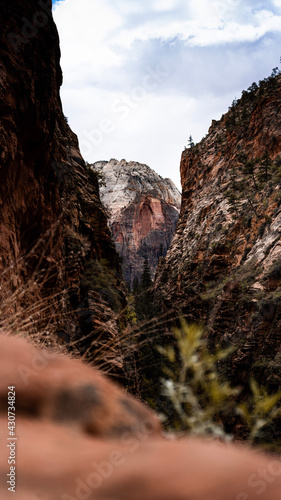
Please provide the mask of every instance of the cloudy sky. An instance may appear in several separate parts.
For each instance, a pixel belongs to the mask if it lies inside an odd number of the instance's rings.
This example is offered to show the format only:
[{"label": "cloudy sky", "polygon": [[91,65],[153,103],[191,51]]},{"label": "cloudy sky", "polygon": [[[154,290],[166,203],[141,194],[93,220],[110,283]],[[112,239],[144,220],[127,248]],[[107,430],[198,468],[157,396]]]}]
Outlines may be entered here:
[{"label": "cloudy sky", "polygon": [[60,35],[64,81],[61,94],[64,110],[70,125],[79,138],[80,148],[85,159],[90,162],[112,158],[132,160],[147,164],[164,177],[169,177],[180,187],[179,165],[181,153],[191,134],[196,143],[206,134],[213,118],[218,120],[228,108],[235,97],[239,98],[242,90],[270,75],[273,68],[278,66],[281,54],[281,0],[61,0],[53,3],[54,16]]}]

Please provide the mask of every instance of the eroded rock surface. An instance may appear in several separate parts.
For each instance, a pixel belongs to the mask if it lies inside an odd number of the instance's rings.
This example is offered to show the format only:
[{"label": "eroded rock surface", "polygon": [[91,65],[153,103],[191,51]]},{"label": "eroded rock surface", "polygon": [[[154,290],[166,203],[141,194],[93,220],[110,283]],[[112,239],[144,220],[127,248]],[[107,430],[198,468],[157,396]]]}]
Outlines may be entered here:
[{"label": "eroded rock surface", "polygon": [[281,75],[273,75],[258,85],[252,85],[219,121],[213,121],[207,136],[196,146],[183,152],[181,161],[182,201],[181,213],[173,241],[166,257],[159,265],[156,276],[156,301],[163,311],[185,316],[189,322],[204,322],[208,333],[215,342],[231,343],[239,346],[232,359],[230,374],[237,384],[239,380],[247,384],[249,379],[249,371],[255,364],[255,372],[263,383],[270,383],[276,387],[280,385],[281,275],[281,123],[280,117],[281,101]]},{"label": "eroded rock surface", "polygon": [[135,277],[140,278],[145,258],[147,258],[153,279],[160,255],[165,256],[173,237],[178,218],[181,200],[179,191],[170,179],[164,179],[146,165],[135,162],[118,161],[112,158],[109,162],[96,162],[92,167],[101,175],[100,189],[101,199],[107,211],[109,218],[109,224],[117,250],[122,259],[122,268],[125,280],[132,284]]},{"label": "eroded rock surface", "polygon": [[157,419],[149,409],[128,395],[108,380],[98,371],[80,361],[56,354],[55,351],[39,349],[21,339],[2,335],[0,339],[1,361],[0,401],[1,410],[6,412],[7,404],[7,388],[11,385],[16,387],[16,400],[17,418],[30,416],[39,420],[46,420],[70,426],[82,433],[87,433],[107,438],[115,438],[127,432],[133,432],[146,422],[152,434],[160,434],[160,426]]},{"label": "eroded rock surface", "polygon": [[[63,114],[59,93],[62,80],[59,41],[51,10],[52,2],[13,0],[9,2],[1,1],[0,66],[0,233],[1,319],[6,328],[19,329],[51,332],[65,340],[75,340],[87,336],[80,349],[90,351],[92,339],[119,338],[117,317],[126,303],[121,281],[121,269],[107,223],[107,218],[99,197],[97,177],[86,167],[79,151],[77,138],[70,129]],[[118,366],[122,370],[122,360]]]},{"label": "eroded rock surface", "polygon": [[[195,439],[167,440],[161,435],[158,420],[148,408],[127,395],[95,370],[77,360],[73,360],[36,348],[22,339],[0,335],[0,422],[1,426],[0,489],[1,499],[8,500],[12,495],[19,500],[110,500],[187,500],[280,500],[281,490],[281,463],[278,457],[264,456],[244,448]],[[15,449],[7,446],[8,429],[7,424],[7,406],[8,388],[11,384],[15,386],[16,434]],[[16,462],[16,481],[15,494],[8,490],[9,457],[14,454]]]}]

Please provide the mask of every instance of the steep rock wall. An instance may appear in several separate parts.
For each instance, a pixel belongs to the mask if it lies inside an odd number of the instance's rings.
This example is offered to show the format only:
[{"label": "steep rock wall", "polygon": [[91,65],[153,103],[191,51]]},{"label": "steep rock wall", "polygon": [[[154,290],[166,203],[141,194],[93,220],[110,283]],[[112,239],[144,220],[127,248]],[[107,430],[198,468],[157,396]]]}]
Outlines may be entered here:
[{"label": "steep rock wall", "polygon": [[281,123],[280,117],[281,103],[281,75],[272,76],[257,84],[253,84],[219,121],[213,121],[208,134],[199,144],[183,152],[181,161],[182,205],[176,233],[166,258],[161,261],[157,270],[155,283],[155,301],[162,311],[176,317],[183,315],[191,322],[203,322],[210,338],[215,342],[231,343],[239,347],[233,356],[230,371],[237,379],[247,383],[251,366],[261,379],[275,385],[280,382],[281,276]]},{"label": "steep rock wall", "polygon": [[76,340],[89,335],[82,345],[91,351],[92,338],[118,337],[117,315],[125,304],[125,299],[121,284],[121,268],[107,224],[107,218],[99,197],[97,177],[86,166],[80,154],[77,138],[70,129],[63,114],[59,93],[62,77],[58,34],[52,16],[52,2],[32,0],[28,2],[11,0],[10,2],[0,1],[0,138],[0,262],[1,284],[1,325],[18,329],[29,326],[32,331],[44,330],[43,326],[65,339]]}]

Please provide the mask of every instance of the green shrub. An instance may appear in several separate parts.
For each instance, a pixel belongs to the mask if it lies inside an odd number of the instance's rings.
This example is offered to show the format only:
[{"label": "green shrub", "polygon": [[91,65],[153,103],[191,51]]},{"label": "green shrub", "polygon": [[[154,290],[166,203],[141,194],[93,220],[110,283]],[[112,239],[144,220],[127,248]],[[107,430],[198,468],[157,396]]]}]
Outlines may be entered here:
[{"label": "green shrub", "polygon": [[111,268],[109,263],[104,258],[99,261],[92,261],[86,265],[81,284],[82,290],[86,293],[93,291],[99,293],[103,300],[105,300],[115,312],[120,312],[122,307],[122,300],[117,284],[117,279],[115,270]]},{"label": "green shrub", "polygon": [[233,351],[232,349],[211,354],[208,350],[206,344],[203,340],[203,329],[196,325],[188,325],[183,321],[181,328],[174,329],[176,340],[176,347],[170,346],[163,348],[159,347],[160,353],[166,357],[170,365],[165,371],[169,378],[162,380],[164,395],[169,398],[174,410],[172,425],[177,430],[189,431],[195,434],[214,434],[221,437],[227,437],[219,417],[222,412],[228,411],[233,404],[232,400],[240,391],[236,388],[232,388],[228,381],[222,380],[217,369],[217,363]]},{"label": "green shrub", "polygon": [[266,228],[266,224],[264,221],[260,226],[258,230],[258,236],[261,238],[263,235]]},{"label": "green shrub", "polygon": [[277,260],[275,260],[271,266],[266,274],[266,278],[279,279],[281,278],[281,260],[279,259]]},{"label": "green shrub", "polygon": [[224,359],[232,353],[234,349],[230,348],[226,350],[218,349],[216,353],[211,353],[207,346],[207,342],[203,337],[203,328],[196,325],[188,325],[182,320],[181,327],[174,330],[176,342],[175,346],[159,347],[160,353],[165,356],[168,363],[165,372],[168,378],[162,379],[163,393],[170,401],[172,409],[169,419],[170,428],[177,431],[187,431],[193,434],[198,434],[202,435],[211,434],[224,439],[233,439],[226,431],[224,424],[227,420],[229,415],[236,415],[243,419],[248,433],[248,441],[263,444],[268,444],[263,441],[263,431],[276,423],[277,419],[281,417],[281,409],[278,404],[281,400],[281,392],[274,394],[269,394],[267,389],[259,386],[252,378],[250,382],[250,392],[246,401],[242,400],[242,387],[233,387],[229,381],[223,376],[218,368],[218,364],[222,363]]}]

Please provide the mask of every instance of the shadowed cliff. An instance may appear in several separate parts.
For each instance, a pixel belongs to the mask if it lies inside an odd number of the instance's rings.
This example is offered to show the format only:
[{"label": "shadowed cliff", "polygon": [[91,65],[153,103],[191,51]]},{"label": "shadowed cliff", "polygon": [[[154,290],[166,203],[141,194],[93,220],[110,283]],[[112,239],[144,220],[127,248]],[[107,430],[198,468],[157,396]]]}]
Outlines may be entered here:
[{"label": "shadowed cliff", "polygon": [[[12,0],[8,2],[1,1],[0,72],[0,241],[1,303],[1,325],[8,328],[44,334],[67,341],[79,341],[79,350],[92,356],[92,341],[98,339],[99,348],[108,339],[117,339],[119,334],[117,318],[125,304],[119,260],[107,224],[107,218],[99,198],[98,183],[95,174],[87,168],[80,154],[77,138],[70,129],[63,114],[59,93],[62,79],[58,33],[52,17],[50,2]],[[116,351],[111,358],[122,368],[122,361],[117,362]]]}]

